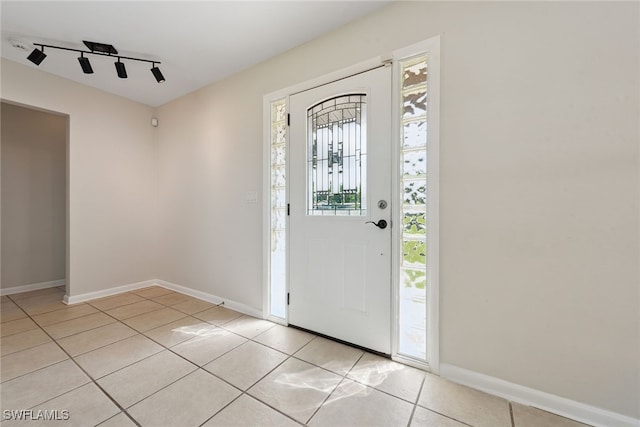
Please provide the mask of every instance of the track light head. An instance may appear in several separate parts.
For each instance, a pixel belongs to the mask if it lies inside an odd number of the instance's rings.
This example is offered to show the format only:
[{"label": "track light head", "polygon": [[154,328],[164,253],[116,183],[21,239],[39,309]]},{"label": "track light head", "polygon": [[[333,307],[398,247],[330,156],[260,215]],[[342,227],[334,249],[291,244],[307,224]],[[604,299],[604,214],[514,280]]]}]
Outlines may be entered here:
[{"label": "track light head", "polygon": [[162,83],[165,82],[165,79],[159,68],[156,65],[155,67],[155,62],[151,71],[158,83]]},{"label": "track light head", "polygon": [[82,71],[86,74],[91,74],[94,72],[93,71],[92,67],[88,58],[84,57],[82,53],[81,52],[81,57],[78,57],[78,60],[82,69]]},{"label": "track light head", "polygon": [[44,46],[39,49],[35,48],[27,58],[30,61],[36,65],[40,65],[41,62],[45,59],[47,55],[44,52]]},{"label": "track light head", "polygon": [[119,57],[118,60],[115,64],[115,65],[117,72],[118,77],[121,78],[125,79],[128,77],[127,74],[125,66],[125,64],[121,62]]}]

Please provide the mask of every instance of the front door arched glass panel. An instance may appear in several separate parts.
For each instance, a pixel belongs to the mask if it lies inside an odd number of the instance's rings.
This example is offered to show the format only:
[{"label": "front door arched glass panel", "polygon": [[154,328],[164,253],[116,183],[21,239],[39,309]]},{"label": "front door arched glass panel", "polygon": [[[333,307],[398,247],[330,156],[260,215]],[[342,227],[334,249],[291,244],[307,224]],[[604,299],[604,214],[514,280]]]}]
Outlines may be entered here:
[{"label": "front door arched glass panel", "polygon": [[307,210],[308,215],[331,215],[360,216],[366,215],[366,158],[367,154],[366,121],[366,94],[347,94],[325,100],[307,109],[307,119],[308,141],[307,154],[308,191]]}]

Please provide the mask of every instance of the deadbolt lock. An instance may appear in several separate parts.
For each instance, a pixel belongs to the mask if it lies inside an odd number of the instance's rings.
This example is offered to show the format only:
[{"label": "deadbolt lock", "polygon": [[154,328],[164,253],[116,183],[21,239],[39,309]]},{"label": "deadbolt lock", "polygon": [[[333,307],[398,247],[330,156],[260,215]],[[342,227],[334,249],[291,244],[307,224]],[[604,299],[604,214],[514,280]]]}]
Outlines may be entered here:
[{"label": "deadbolt lock", "polygon": [[377,205],[378,205],[379,209],[384,209],[386,208],[388,204],[387,201],[383,200],[380,200]]}]

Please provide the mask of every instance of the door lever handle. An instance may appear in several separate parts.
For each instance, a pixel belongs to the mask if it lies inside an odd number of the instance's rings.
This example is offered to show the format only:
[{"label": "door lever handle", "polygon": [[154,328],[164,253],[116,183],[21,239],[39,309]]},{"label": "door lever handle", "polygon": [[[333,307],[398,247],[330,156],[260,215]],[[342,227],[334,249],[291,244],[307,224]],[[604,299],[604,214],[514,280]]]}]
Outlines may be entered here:
[{"label": "door lever handle", "polygon": [[377,222],[371,221],[364,222],[367,223],[365,224],[371,223],[381,229],[385,229],[386,228],[388,224],[386,220],[382,219]]}]

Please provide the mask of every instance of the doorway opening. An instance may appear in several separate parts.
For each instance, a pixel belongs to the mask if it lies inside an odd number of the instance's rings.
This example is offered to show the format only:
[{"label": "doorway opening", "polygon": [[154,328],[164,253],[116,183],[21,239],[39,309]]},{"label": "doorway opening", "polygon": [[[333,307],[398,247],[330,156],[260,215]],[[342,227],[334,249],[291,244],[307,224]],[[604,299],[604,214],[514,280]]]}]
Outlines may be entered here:
[{"label": "doorway opening", "polygon": [[46,288],[68,286],[68,154],[69,116],[8,102],[3,100],[1,104],[1,184],[2,188],[1,213],[1,259],[2,295]]}]

